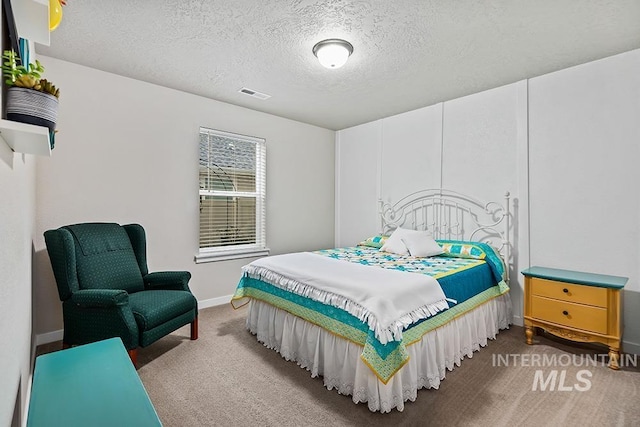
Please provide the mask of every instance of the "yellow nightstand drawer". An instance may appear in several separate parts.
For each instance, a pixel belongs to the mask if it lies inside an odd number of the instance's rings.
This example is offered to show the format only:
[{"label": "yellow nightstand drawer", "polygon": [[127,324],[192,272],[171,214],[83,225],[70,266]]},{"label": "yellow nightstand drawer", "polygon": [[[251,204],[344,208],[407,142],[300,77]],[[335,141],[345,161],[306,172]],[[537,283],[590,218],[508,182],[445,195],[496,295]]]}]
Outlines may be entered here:
[{"label": "yellow nightstand drawer", "polygon": [[537,296],[533,296],[532,301],[531,314],[534,318],[564,326],[602,334],[607,334],[608,330],[607,319],[607,310],[604,308],[578,304]]},{"label": "yellow nightstand drawer", "polygon": [[607,289],[598,287],[581,285],[555,281],[539,278],[531,278],[530,282],[531,286],[531,294],[546,297],[574,303],[588,304],[594,306],[607,308]]},{"label": "yellow nightstand drawer", "polygon": [[557,336],[575,341],[600,343],[609,347],[609,366],[613,369],[619,369],[619,354],[622,332],[622,290],[629,279],[625,277],[533,266],[521,272],[525,276],[524,299],[524,318],[526,342],[531,346],[537,327]]}]

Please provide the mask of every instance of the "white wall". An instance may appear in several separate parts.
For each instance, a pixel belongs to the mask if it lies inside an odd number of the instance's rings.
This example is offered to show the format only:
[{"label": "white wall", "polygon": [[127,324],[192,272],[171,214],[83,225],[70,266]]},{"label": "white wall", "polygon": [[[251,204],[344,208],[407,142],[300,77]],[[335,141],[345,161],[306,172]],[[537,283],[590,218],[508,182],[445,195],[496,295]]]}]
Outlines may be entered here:
[{"label": "white wall", "polygon": [[442,177],[442,113],[443,103],[385,118],[379,121],[382,127],[381,172],[378,178],[380,182],[380,198],[385,202],[395,202],[411,193],[429,188],[440,188]]},{"label": "white wall", "polygon": [[530,148],[531,264],[629,277],[625,295],[625,343],[640,352],[640,194],[638,187],[640,174],[640,49],[532,79],[529,83]]},{"label": "white wall", "polygon": [[527,125],[526,106],[526,80],[517,83],[478,93],[444,103],[444,121],[442,157],[443,163],[442,187],[448,189],[452,189],[472,196],[482,201],[495,201],[504,205],[506,192],[510,194],[511,223],[509,236],[512,247],[512,255],[510,273],[510,284],[515,324],[523,324],[523,305],[524,281],[519,272],[528,266],[527,259],[519,257],[528,243],[527,233],[519,233],[520,219],[518,213],[521,202],[527,199],[528,188],[519,179],[519,169],[524,166],[517,160],[521,152],[526,150],[526,129]]},{"label": "white wall", "polygon": [[40,334],[62,329],[61,309],[42,234],[46,230],[67,224],[91,221],[138,222],[147,229],[149,270],[189,270],[193,276],[190,285],[198,300],[206,302],[232,294],[240,277],[240,267],[252,259],[195,264],[193,259],[198,249],[198,133],[201,126],[265,138],[267,149],[267,242],[272,254],[331,247],[334,240],[334,132],[320,128],[84,67],[47,57],[40,57],[49,79],[61,88],[58,134],[52,158],[39,159],[37,169],[36,288],[36,331]]},{"label": "white wall", "polygon": [[[379,220],[376,210],[370,208],[377,205],[379,189],[380,157],[382,130],[380,120],[338,132],[336,136],[336,216],[335,220],[336,226],[335,242],[337,246],[345,246],[354,245],[363,239],[363,235],[370,234],[379,228]],[[343,185],[346,181],[350,185]]]},{"label": "white wall", "polygon": [[[365,145],[354,128],[339,131],[337,155],[340,169],[354,161],[353,156],[376,158],[383,166],[375,177],[370,177],[382,191],[382,198],[398,199],[404,187],[407,194],[415,190],[418,183],[430,188],[435,180],[427,168],[433,168],[433,175],[439,166],[427,163],[441,155],[442,186],[486,200],[500,200],[505,191],[509,191],[514,202],[512,237],[514,248],[511,286],[516,324],[522,324],[522,297],[523,281],[519,272],[531,264],[630,277],[624,295],[625,304],[623,350],[640,354],[640,195],[636,185],[640,180],[639,157],[640,124],[640,49],[623,54],[465,97],[445,102],[443,108],[443,126],[425,112],[440,109],[440,104],[359,126],[361,130],[374,126],[382,129],[381,146]],[[378,210],[371,197],[357,197],[362,179],[354,180],[355,174],[341,174],[336,184],[341,193],[357,195],[355,201],[341,203],[338,207],[357,205],[367,224],[379,224],[368,219]],[[338,211],[336,229],[340,231],[355,229],[364,236],[378,230],[364,229],[358,218]],[[357,238],[341,239],[339,235],[335,242],[351,243]],[[368,195],[373,184],[365,183]],[[442,131],[441,148],[437,140]]]},{"label": "white wall", "polygon": [[0,425],[8,426],[15,422],[19,422],[23,413],[31,366],[32,330],[32,241],[35,225],[35,161],[33,156],[13,153],[5,143],[0,140],[0,335],[2,342],[0,349]]},{"label": "white wall", "polygon": [[[503,201],[506,191],[518,198],[518,168],[515,160],[521,150],[526,150],[522,135],[526,130],[526,97],[521,96],[526,89],[525,81],[476,94],[343,130],[337,133],[338,147],[336,152],[339,175],[337,185],[341,195],[337,226],[343,236],[355,225],[360,233],[375,233],[379,226],[377,199],[394,202],[413,192],[428,188],[445,188],[476,196],[478,199]],[[360,223],[362,214],[366,216],[367,230]],[[375,199],[371,194],[378,187],[378,194]],[[369,220],[374,215],[378,221]],[[358,208],[359,215],[352,213]]]},{"label": "white wall", "polygon": [[516,196],[517,166],[514,161],[518,151],[517,137],[519,120],[526,119],[518,116],[518,89],[527,82],[520,82],[446,102],[444,104],[444,129],[442,153],[443,173],[442,184],[444,188],[450,188],[476,197],[481,200],[497,200],[508,191]]},{"label": "white wall", "polygon": [[[526,149],[526,82],[521,82],[382,119],[338,132],[336,155],[340,174],[337,178],[337,190],[341,195],[336,218],[337,244],[342,246],[353,244],[379,231],[380,223],[377,199],[393,203],[405,196],[423,189],[444,188],[472,196],[480,200],[504,203],[505,193],[510,192],[512,199],[526,199],[527,186],[520,186],[516,159],[521,151]],[[520,324],[522,313],[522,280],[517,273],[521,267],[518,263],[519,250],[515,250],[511,273],[511,282],[514,313]],[[527,243],[526,236],[513,239],[519,235],[512,230],[511,237],[515,247]],[[377,198],[372,192],[379,188]],[[519,227],[516,220],[512,227]],[[377,169],[373,167],[376,163],[380,165]]]}]

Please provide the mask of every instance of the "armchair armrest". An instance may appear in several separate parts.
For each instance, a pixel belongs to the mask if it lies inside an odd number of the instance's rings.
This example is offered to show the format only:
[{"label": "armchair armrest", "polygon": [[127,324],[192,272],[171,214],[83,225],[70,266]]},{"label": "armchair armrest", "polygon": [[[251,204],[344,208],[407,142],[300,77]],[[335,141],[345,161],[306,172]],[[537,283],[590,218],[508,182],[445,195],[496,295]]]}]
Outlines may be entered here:
[{"label": "armchair armrest", "polygon": [[129,295],[126,291],[117,289],[84,289],[74,292],[70,298],[63,302],[63,311],[65,324],[63,341],[69,344],[82,344],[101,340],[113,337],[120,337],[127,349],[135,349],[140,345],[139,340],[140,333],[131,307],[129,303]]},{"label": "armchair armrest", "polygon": [[146,274],[143,278],[146,289],[182,290],[191,292],[188,286],[188,283],[191,277],[191,273],[187,271],[167,271],[165,272],[157,272]]},{"label": "armchair armrest", "polygon": [[128,293],[124,290],[102,289],[86,289],[74,292],[71,297],[71,301],[78,306],[85,308],[106,308],[127,305],[129,301]]}]

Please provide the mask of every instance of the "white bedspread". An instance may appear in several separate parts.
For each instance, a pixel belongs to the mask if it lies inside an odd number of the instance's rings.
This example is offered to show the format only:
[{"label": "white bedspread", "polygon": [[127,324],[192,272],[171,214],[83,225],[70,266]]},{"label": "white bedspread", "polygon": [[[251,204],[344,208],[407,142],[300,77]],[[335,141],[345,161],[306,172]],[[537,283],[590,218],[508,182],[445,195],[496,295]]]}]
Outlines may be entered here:
[{"label": "white bedspread", "polygon": [[307,252],[301,252],[268,257],[257,260],[243,267],[244,273],[253,278],[261,280],[291,292],[344,310],[366,323],[381,343],[401,340],[403,328],[417,321],[431,316],[449,307],[442,289],[435,279],[427,275],[386,269],[339,260]]}]

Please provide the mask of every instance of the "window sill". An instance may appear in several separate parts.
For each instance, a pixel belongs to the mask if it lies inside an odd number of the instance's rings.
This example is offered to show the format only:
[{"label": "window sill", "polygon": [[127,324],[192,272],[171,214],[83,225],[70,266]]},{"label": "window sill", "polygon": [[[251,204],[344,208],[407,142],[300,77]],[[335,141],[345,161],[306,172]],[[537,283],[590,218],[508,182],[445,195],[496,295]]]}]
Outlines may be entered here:
[{"label": "window sill", "polygon": [[259,249],[252,249],[230,250],[219,251],[203,252],[196,254],[194,259],[196,264],[210,262],[223,261],[237,259],[259,257],[268,256],[270,250],[269,248]]}]

